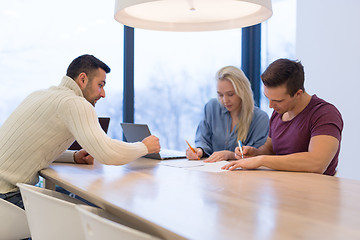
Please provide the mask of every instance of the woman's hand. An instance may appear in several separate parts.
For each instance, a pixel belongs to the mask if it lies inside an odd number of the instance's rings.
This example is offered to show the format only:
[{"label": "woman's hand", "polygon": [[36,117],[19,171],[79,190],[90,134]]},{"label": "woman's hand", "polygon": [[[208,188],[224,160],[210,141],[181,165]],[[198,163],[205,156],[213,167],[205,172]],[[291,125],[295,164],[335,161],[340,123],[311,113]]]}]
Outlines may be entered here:
[{"label": "woman's hand", "polygon": [[192,148],[195,150],[195,154],[189,147],[186,151],[186,157],[190,160],[199,160],[203,155],[203,150],[200,148]]},{"label": "woman's hand", "polygon": [[235,157],[234,152],[228,151],[229,150],[225,150],[221,151],[218,151],[213,153],[208,159],[204,160],[204,162],[212,162],[223,161],[228,160],[235,159]]}]

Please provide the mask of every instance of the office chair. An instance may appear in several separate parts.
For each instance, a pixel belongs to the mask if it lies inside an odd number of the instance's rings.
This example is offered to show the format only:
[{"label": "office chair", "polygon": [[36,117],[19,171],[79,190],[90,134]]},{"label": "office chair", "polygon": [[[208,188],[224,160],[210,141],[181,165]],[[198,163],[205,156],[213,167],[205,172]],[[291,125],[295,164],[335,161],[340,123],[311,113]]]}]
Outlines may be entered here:
[{"label": "office chair", "polygon": [[25,211],[19,207],[5,200],[0,199],[0,217],[1,221],[0,228],[0,240],[19,239],[30,238],[30,231],[28,225]]},{"label": "office chair", "polygon": [[151,240],[155,240],[160,239],[153,236],[130,227],[126,226],[125,220],[122,220],[115,216],[101,209],[83,205],[77,205],[76,208],[79,211],[82,222],[83,228],[85,234],[86,240],[100,240],[104,239],[111,240],[123,239],[130,240],[144,240],[146,239]]},{"label": "office chair", "polygon": [[33,186],[28,184],[18,183],[17,185],[20,189],[31,234],[32,240],[61,240],[68,239],[85,240],[79,213],[75,208],[76,204],[83,204],[79,199],[72,198],[67,195],[54,191]]}]

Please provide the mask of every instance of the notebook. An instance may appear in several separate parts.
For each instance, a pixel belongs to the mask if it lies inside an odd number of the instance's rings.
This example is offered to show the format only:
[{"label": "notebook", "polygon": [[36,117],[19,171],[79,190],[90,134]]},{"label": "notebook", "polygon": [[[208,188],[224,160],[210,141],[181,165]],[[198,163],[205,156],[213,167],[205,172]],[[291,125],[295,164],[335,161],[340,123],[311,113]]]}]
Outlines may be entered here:
[{"label": "notebook", "polygon": [[[109,125],[110,119],[109,117],[100,117],[98,118],[100,125],[104,131],[106,133],[107,133]],[[68,149],[69,150],[81,150],[82,148],[78,143],[76,140]]]},{"label": "notebook", "polygon": [[[141,141],[145,138],[151,135],[148,125],[144,124],[125,123],[121,123],[121,126],[123,130],[123,133],[125,137],[127,142],[136,142]],[[185,152],[167,149],[161,149],[160,153],[147,154],[145,157],[163,160],[171,159],[186,158],[186,156]]]}]

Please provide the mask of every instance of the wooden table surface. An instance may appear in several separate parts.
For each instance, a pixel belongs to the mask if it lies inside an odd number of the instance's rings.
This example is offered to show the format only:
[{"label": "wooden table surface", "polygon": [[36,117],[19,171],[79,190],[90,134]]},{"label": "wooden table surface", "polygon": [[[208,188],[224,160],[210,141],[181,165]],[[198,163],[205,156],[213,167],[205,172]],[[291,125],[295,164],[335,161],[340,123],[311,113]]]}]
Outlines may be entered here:
[{"label": "wooden table surface", "polygon": [[360,239],[360,182],[353,180],[308,173],[300,173],[265,170],[241,170],[230,172],[204,172],[166,166],[158,164],[158,160],[141,158],[129,164],[121,166],[108,166],[97,163],[93,165],[80,165],[56,163],[41,171],[41,175],[46,179],[74,193],[119,216],[127,216],[137,228],[166,239],[279,239]]}]

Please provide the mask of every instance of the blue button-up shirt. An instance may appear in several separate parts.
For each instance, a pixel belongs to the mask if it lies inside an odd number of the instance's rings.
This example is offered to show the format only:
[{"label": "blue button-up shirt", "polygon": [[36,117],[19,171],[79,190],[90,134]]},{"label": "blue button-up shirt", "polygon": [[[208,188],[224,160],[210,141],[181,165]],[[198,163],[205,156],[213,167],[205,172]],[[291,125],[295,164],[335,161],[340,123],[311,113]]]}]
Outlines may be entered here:
[{"label": "blue button-up shirt", "polygon": [[[217,99],[212,99],[205,105],[204,112],[204,116],[197,129],[195,139],[195,146],[203,149],[206,155],[210,155],[216,151],[227,150],[234,151],[237,144],[237,131],[236,133],[237,124],[231,132],[231,126],[232,120],[229,111],[219,103]],[[267,138],[269,130],[269,118],[266,113],[257,107],[254,107],[254,114],[246,140],[243,143],[244,146],[250,146],[258,148],[264,144]]]}]

